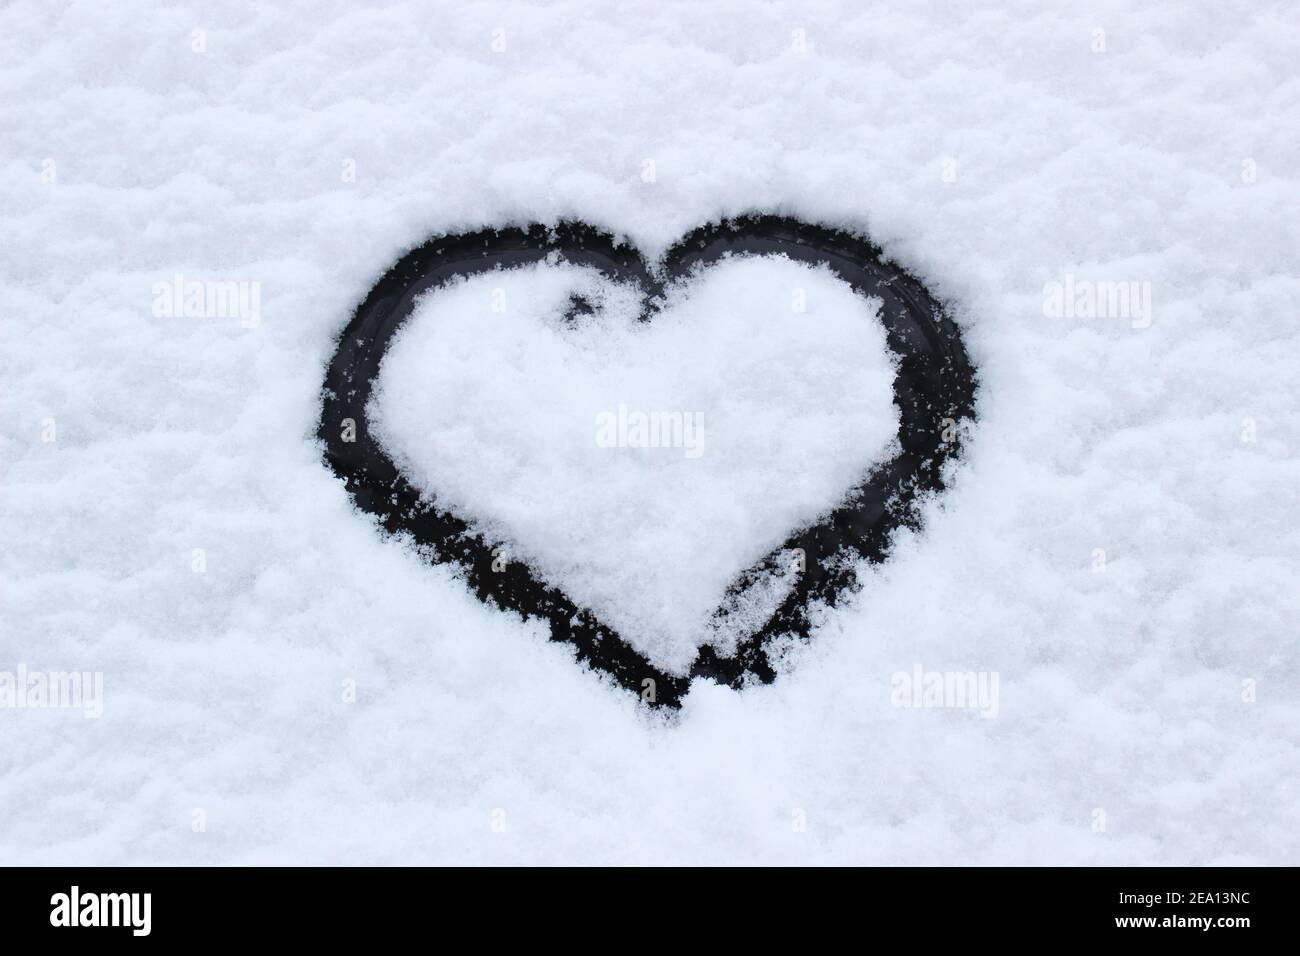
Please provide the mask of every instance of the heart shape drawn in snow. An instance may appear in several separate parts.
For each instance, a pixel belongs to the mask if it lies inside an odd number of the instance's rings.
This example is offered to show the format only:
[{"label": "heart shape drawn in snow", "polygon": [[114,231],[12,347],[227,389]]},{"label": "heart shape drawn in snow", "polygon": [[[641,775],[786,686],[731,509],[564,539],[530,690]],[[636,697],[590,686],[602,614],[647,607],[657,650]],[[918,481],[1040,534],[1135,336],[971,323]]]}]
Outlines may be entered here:
[{"label": "heart shape drawn in snow", "polygon": [[[866,238],[785,218],[753,215],[692,231],[652,265],[633,247],[581,222],[488,230],[433,238],[403,257],[382,277],[356,311],[327,370],[319,434],[327,461],[359,506],[392,533],[409,536],[431,560],[460,564],[481,601],[549,621],[552,638],[572,643],[579,659],[654,704],[677,705],[696,675],[738,687],[775,678],[774,658],[783,639],[808,637],[814,607],[831,606],[855,585],[855,563],[885,559],[892,531],[917,522],[919,496],[943,490],[944,464],[958,453],[961,421],[973,417],[974,375],[956,326],[915,278],[890,265]],[[672,367],[693,362],[715,386],[692,392],[710,416],[678,406],[659,423],[676,438],[677,454],[636,446],[635,435],[673,390]],[[763,419],[785,435],[784,471],[754,458],[764,436],[741,392],[758,374],[779,408],[802,402],[803,414]],[[687,568],[644,563],[645,552],[666,540],[686,556],[718,541],[722,559]],[[639,537],[632,520],[660,488],[669,501],[688,497],[697,510],[673,527],[670,510],[647,508],[663,520]],[[647,614],[677,595],[708,627],[657,627]],[[465,313],[472,282],[491,279],[492,313],[469,325],[433,311]],[[519,324],[509,324],[505,277],[529,273],[533,284],[513,284],[539,300]],[[513,389],[514,405],[500,401],[501,423],[484,419],[484,402],[457,403],[456,395]],[[774,354],[730,361],[766,336],[775,338]],[[611,538],[635,553],[621,565],[605,556]],[[834,308],[804,311],[805,283]],[[771,300],[779,296],[789,326],[771,324]],[[729,307],[755,314],[747,335],[743,315],[719,318]],[[700,602],[712,587],[724,592],[715,610]],[[553,395],[572,378],[582,378],[566,401]],[[809,396],[806,379],[821,375],[822,394]],[[491,441],[502,437],[530,449],[497,449]],[[565,363],[558,373],[527,368],[535,363]],[[819,337],[829,343],[821,357],[810,347]],[[422,396],[421,379],[442,374]],[[511,540],[522,527],[532,541]]]}]

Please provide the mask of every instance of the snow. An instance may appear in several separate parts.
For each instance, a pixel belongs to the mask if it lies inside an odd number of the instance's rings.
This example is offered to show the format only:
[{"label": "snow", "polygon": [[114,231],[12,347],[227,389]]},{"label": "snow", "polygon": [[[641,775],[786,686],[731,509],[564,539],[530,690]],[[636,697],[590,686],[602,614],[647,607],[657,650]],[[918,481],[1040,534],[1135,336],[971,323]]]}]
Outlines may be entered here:
[{"label": "snow", "polygon": [[[691,4],[349,4],[17,3],[0,9],[0,670],[103,672],[103,717],[68,709],[0,709],[0,861],[16,863],[465,862],[1300,863],[1300,665],[1295,654],[1300,557],[1299,243],[1300,26],[1289,3]],[[755,209],[867,232],[950,306],[981,374],[979,416],[951,488],[851,604],[827,613],[809,644],[791,649],[776,683],[739,692],[697,681],[679,714],[647,713],[632,696],[585,672],[537,626],[481,605],[448,568],[432,568],[356,514],[314,442],[323,369],[352,310],[386,266],[432,233],[573,216],[630,238],[652,258],[696,225]],[[998,674],[997,717],[960,707],[894,707],[890,678],[915,669]],[[155,314],[155,285],[184,280],[258,283],[259,320]],[[1045,286],[1150,282],[1151,316],[1047,314]]]},{"label": "snow", "polygon": [[[383,444],[423,491],[480,529],[512,560],[522,560],[609,625],[658,666],[685,675],[703,643],[720,640],[709,618],[742,572],[836,504],[893,446],[899,423],[893,400],[893,358],[876,315],[880,301],[862,299],[825,267],[816,270],[780,257],[738,257],[719,263],[672,290],[650,322],[641,322],[641,291],[601,280],[596,270],[550,264],[481,275],[426,296],[385,356],[371,417]],[[728,632],[724,647],[764,624],[765,613]],[[563,322],[573,294],[595,311]]]}]

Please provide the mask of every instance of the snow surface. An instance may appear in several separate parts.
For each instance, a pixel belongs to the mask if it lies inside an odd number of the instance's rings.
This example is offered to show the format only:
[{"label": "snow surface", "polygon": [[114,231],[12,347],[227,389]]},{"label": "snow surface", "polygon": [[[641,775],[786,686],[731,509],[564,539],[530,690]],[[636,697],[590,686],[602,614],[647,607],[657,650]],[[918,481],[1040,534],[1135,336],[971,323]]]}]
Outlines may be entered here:
[{"label": "snow surface", "polygon": [[[0,10],[0,669],[102,670],[105,713],[96,721],[69,710],[0,710],[0,861],[9,863],[460,862],[1300,863],[1300,591],[1300,334],[1300,24],[1292,3],[702,4],[449,4],[61,3],[15,0]],[[314,442],[322,376],[337,334],[381,271],[432,232],[573,216],[628,236],[652,257],[700,223],[752,209],[866,231],[948,303],[981,370],[980,415],[952,488],[852,604],[830,613],[774,684],[738,693],[698,681],[678,715],[655,713],[575,665],[570,648],[477,600],[448,568],[431,568],[357,515]],[[891,704],[893,676],[914,668],[997,673],[998,715]],[[176,278],[260,282],[258,321],[157,316],[155,286]],[[1044,285],[1077,280],[1150,282],[1152,321],[1045,315]]]},{"label": "snow surface", "polygon": [[[659,667],[685,675],[704,642],[723,649],[764,624],[771,611],[754,615],[721,640],[710,618],[741,573],[834,505],[894,448],[899,416],[893,404],[894,358],[878,320],[879,299],[864,299],[833,274],[779,257],[743,257],[720,262],[670,289],[651,322],[642,322],[642,290],[603,280],[595,270],[545,264],[481,275],[425,295],[385,356],[370,417],[389,453],[422,490],[481,530],[512,560],[521,560],[608,624]],[[594,310],[564,321],[574,295]]]}]

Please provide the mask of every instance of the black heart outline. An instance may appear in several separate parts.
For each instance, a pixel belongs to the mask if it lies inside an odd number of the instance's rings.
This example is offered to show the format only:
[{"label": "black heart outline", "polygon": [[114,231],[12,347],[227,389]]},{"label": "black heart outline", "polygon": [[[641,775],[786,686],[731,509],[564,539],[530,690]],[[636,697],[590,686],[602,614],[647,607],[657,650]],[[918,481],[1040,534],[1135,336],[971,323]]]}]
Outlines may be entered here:
[{"label": "black heart outline", "polygon": [[[678,706],[693,677],[708,677],[738,689],[750,682],[770,683],[777,675],[769,654],[773,639],[787,634],[807,639],[814,605],[832,606],[856,585],[855,561],[884,561],[892,533],[901,526],[918,527],[919,496],[944,491],[944,465],[960,451],[961,421],[973,419],[976,379],[957,326],[918,280],[885,260],[880,249],[864,237],[779,216],[749,215],[700,227],[675,244],[652,270],[635,247],[585,223],[565,220],[550,227],[539,224],[433,237],[401,258],[377,281],[344,330],[325,376],[319,432],[326,462],[345,484],[358,508],[376,517],[388,533],[409,535],[430,561],[459,563],[480,601],[549,621],[552,639],[572,644],[578,659],[653,704]],[[810,265],[826,264],[859,295],[879,297],[888,346],[899,357],[893,398],[899,412],[898,455],[875,468],[818,524],[795,532],[780,546],[741,574],[727,596],[740,592],[759,575],[774,569],[779,555],[801,547],[808,564],[789,595],[760,630],[739,642],[735,654],[724,656],[705,644],[686,677],[663,672],[559,589],[542,582],[519,560],[493,572],[493,548],[460,518],[440,510],[408,483],[366,426],[366,406],[386,348],[422,293],[458,277],[534,263],[556,254],[571,263],[593,266],[615,281],[637,281],[644,291],[642,321],[651,319],[665,285],[725,256],[779,254]],[[347,419],[353,421],[354,441],[344,438]],[[726,599],[715,615],[725,617]]]}]

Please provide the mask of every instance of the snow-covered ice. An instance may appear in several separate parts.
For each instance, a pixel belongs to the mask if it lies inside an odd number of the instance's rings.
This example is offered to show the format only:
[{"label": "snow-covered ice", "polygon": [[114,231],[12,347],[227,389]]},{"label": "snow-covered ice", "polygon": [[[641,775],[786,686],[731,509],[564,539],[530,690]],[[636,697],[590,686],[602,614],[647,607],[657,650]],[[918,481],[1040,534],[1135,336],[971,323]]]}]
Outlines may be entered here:
[{"label": "snow-covered ice", "polygon": [[[495,862],[1300,863],[1300,591],[1300,76],[1300,22],[1291,3],[825,3],[458,4],[14,2],[0,19],[0,670],[103,672],[103,716],[56,708],[0,708],[0,861],[43,863]],[[828,614],[771,685],[738,692],[697,681],[678,714],[655,713],[583,669],[540,628],[480,604],[448,567],[431,567],[355,513],[314,439],[323,370],[353,309],[387,265],[433,233],[572,217],[630,238],[651,259],[692,227],[745,211],[775,212],[869,234],[949,305],[980,372],[979,416],[950,489],[851,603]],[[899,707],[898,676],[922,670],[998,675],[996,717],[965,707]],[[1094,308],[1055,309],[1066,283]]]}]

